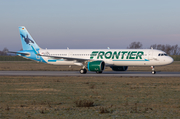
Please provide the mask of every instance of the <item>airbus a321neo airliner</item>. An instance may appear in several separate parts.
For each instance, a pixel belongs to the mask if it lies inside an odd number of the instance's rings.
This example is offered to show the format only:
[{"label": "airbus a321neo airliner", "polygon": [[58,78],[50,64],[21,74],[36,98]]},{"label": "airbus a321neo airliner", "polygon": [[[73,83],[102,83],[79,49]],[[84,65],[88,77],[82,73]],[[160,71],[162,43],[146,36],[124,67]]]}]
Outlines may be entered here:
[{"label": "airbus a321neo airliner", "polygon": [[12,52],[10,53],[16,53],[16,55],[33,60],[40,62],[56,65],[70,65],[68,66],[75,65],[83,67],[78,71],[82,74],[86,74],[88,69],[88,71],[90,71],[98,73],[102,73],[105,68],[105,67],[109,67],[114,71],[126,71],[128,68],[128,66],[151,66],[152,70],[152,74],[155,74],[154,66],[168,65],[169,64],[173,62],[173,59],[164,52],[160,50],[150,49],[43,49],[39,47],[24,26],[20,26],[22,27],[19,27],[20,35],[23,49],[22,51]]}]

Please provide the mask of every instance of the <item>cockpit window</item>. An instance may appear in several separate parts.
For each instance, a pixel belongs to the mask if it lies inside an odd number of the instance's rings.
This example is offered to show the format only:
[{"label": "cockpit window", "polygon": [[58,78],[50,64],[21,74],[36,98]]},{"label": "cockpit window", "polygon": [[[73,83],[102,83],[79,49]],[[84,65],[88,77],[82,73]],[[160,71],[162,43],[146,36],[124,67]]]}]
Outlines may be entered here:
[{"label": "cockpit window", "polygon": [[160,56],[168,56],[168,55],[164,53],[165,54],[160,53],[160,54],[157,55]]}]

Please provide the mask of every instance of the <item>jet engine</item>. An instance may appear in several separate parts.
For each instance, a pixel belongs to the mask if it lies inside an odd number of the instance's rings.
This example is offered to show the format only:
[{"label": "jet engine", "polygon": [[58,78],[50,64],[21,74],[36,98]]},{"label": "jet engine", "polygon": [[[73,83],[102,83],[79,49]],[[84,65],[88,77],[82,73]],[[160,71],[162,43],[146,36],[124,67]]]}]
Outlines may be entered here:
[{"label": "jet engine", "polygon": [[88,62],[87,67],[89,71],[101,72],[105,69],[105,65],[104,61],[91,61],[93,62]]}]

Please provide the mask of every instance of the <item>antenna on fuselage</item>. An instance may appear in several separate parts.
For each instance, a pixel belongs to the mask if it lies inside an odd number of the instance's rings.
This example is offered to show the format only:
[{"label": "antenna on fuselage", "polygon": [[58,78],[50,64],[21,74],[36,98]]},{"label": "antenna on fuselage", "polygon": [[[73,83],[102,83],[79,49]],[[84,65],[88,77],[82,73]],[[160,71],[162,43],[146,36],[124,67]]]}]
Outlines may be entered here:
[{"label": "antenna on fuselage", "polygon": [[69,50],[68,46],[67,49]]},{"label": "antenna on fuselage", "polygon": [[107,47],[107,49],[110,49],[110,47]]}]

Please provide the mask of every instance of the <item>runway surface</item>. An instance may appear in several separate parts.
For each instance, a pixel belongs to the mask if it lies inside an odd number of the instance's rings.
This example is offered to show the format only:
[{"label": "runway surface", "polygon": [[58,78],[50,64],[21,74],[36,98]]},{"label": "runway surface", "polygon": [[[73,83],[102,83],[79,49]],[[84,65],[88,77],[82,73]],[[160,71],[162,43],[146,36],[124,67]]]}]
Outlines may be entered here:
[{"label": "runway surface", "polygon": [[131,71],[119,72],[109,71],[105,71],[101,74],[97,74],[94,72],[87,72],[87,74],[80,74],[79,71],[0,71],[0,76],[86,76],[90,77],[101,76],[105,77],[109,76],[124,77],[180,77],[180,72],[158,72],[155,74],[151,74],[151,72],[143,71]]}]

